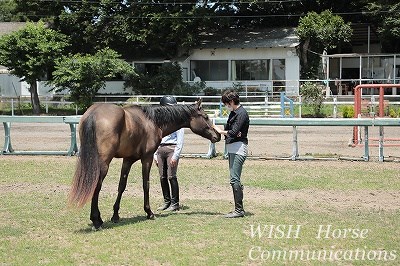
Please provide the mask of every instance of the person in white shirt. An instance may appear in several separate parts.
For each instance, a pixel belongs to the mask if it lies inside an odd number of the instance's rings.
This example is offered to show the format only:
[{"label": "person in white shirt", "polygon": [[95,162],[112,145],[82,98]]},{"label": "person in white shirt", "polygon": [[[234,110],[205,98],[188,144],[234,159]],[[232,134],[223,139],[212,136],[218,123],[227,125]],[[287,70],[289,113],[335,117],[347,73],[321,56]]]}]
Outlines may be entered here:
[{"label": "person in white shirt", "polygon": [[[160,176],[160,181],[164,200],[164,204],[157,210],[170,211],[177,211],[180,209],[179,200],[179,187],[177,177],[177,170],[181,151],[182,151],[184,139],[184,129],[182,128],[163,138],[157,150],[154,155],[155,162],[158,167]],[[160,105],[173,105],[177,104],[176,99],[172,96],[163,96],[160,101]]]}]

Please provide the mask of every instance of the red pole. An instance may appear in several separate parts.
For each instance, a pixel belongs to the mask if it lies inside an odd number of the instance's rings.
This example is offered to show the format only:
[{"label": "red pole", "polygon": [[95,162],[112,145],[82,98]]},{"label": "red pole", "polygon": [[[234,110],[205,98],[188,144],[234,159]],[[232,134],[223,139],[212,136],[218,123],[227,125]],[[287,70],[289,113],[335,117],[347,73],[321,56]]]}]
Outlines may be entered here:
[{"label": "red pole", "polygon": [[379,117],[384,117],[384,88],[381,86],[379,89]]},{"label": "red pole", "polygon": [[[360,90],[361,92],[361,86],[360,88],[358,84],[354,89],[354,118],[358,118],[358,114],[361,113],[361,95]],[[353,144],[358,144],[358,128],[359,127],[355,126],[353,128]]]},{"label": "red pole", "polygon": [[[363,88],[379,88],[379,117],[383,117],[384,115],[384,88],[391,88],[395,87],[400,88],[400,84],[358,84],[354,89],[354,118],[358,118],[358,114],[361,114],[361,92]],[[353,129],[353,145],[357,145],[359,140],[358,139],[358,128],[356,125]]]}]

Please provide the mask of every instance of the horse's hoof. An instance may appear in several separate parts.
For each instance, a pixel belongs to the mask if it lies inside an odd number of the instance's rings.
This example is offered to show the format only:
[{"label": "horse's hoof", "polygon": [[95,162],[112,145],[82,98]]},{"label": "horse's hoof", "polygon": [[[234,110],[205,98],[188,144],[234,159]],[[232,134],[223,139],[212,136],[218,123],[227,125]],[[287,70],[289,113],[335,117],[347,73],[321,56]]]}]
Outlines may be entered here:
[{"label": "horse's hoof", "polygon": [[103,221],[101,219],[98,221],[96,221],[92,223],[92,229],[93,231],[97,231],[100,230],[102,225],[103,225]]},{"label": "horse's hoof", "polygon": [[92,226],[92,231],[96,232],[94,231],[99,231],[103,228],[100,226],[98,227]]},{"label": "horse's hoof", "polygon": [[147,215],[147,219],[154,220],[155,220],[155,215],[152,213]]},{"label": "horse's hoof", "polygon": [[112,222],[114,223],[118,223],[120,221],[120,217],[118,216],[113,216],[111,219]]}]

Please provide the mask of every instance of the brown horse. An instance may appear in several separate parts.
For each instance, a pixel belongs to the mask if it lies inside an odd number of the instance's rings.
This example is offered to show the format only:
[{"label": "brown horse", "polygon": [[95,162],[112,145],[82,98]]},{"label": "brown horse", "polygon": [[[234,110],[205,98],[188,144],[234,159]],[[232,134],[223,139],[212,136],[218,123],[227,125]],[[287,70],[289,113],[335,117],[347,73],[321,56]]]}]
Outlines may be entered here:
[{"label": "brown horse", "polygon": [[142,164],[142,172],[144,196],[144,210],[147,214],[147,219],[153,219],[154,215],[150,208],[149,197],[149,176],[154,154],[163,137],[183,127],[189,128],[195,133],[215,143],[221,139],[220,134],[215,131],[210,120],[201,107],[201,99],[196,104],[167,106],[135,106],[121,107],[111,104],[95,104],[86,111],[80,120],[79,133],[81,143],[78,161],[69,198],[70,205],[80,207],[91,199],[91,208],[90,219],[93,223],[94,228],[98,229],[103,223],[98,206],[98,199],[103,180],[107,174],[111,160],[115,157],[123,159],[117,198],[113,208],[114,212],[112,219],[114,223],[119,221],[119,211],[122,194],[126,187],[128,174],[133,163],[140,159]]}]

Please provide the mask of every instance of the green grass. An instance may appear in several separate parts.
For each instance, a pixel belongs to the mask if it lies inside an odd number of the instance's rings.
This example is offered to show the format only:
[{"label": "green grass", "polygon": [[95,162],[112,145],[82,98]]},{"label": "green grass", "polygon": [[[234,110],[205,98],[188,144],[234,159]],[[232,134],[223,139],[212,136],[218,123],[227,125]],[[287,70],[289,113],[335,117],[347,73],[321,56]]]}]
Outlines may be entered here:
[{"label": "green grass", "polygon": [[[231,209],[231,200],[218,200],[206,198],[183,199],[184,209],[174,214],[158,214],[156,220],[146,220],[142,207],[143,203],[142,194],[124,195],[121,206],[121,222],[115,225],[107,220],[111,217],[115,194],[107,189],[100,194],[100,208],[105,223],[102,230],[94,232],[89,224],[89,206],[76,210],[66,209],[66,198],[77,158],[59,157],[28,157],[0,156],[0,167],[2,171],[0,175],[0,265],[232,265],[283,265],[283,261],[262,260],[259,252],[253,252],[254,261],[248,256],[251,249],[267,251],[278,250],[353,250],[358,249],[396,251],[396,259],[387,261],[383,265],[398,265],[400,261],[400,207],[387,209],[339,206],[325,202],[316,203],[305,200],[293,198],[283,202],[266,202],[245,197],[247,216],[242,219],[224,219],[222,215]],[[328,192],[334,190],[349,192],[366,191],[400,191],[400,182],[397,163],[350,162],[336,163],[324,162],[246,161],[242,180],[247,188],[260,188],[265,193],[277,191],[299,191],[303,189],[315,189]],[[178,170],[182,192],[190,186],[196,185],[199,195],[204,188],[229,186],[227,176],[227,161],[217,159],[209,160],[196,160],[182,159]],[[273,238],[252,236],[251,229],[259,225],[301,225],[300,238]],[[369,229],[366,238],[316,239],[319,225],[330,225],[336,228]],[[105,183],[116,190],[121,160],[114,160]],[[382,261],[328,261],[325,265],[381,265]],[[132,169],[128,189],[141,186],[140,171],[138,163]],[[320,261],[298,261],[286,262],[292,265],[321,265]],[[161,195],[151,194],[152,208],[161,201]],[[153,168],[151,186],[159,186],[157,172]]]}]

